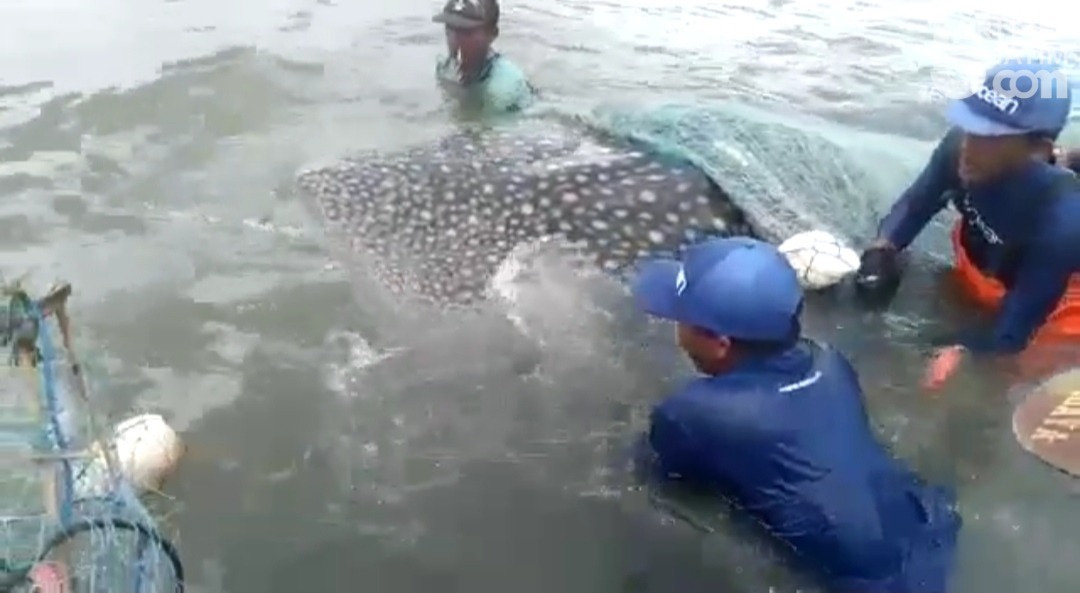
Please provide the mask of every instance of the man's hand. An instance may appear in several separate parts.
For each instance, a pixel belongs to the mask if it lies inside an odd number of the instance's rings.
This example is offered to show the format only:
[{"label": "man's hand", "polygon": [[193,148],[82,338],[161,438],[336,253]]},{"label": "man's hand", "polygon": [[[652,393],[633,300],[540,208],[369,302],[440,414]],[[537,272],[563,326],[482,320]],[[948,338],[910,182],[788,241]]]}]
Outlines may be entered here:
[{"label": "man's hand", "polygon": [[861,254],[860,266],[855,276],[855,285],[857,293],[860,297],[875,304],[884,304],[891,300],[899,286],[901,275],[898,252],[889,242],[882,240],[877,240]]},{"label": "man's hand", "polygon": [[938,350],[928,365],[924,379],[924,387],[932,392],[941,388],[956,371],[962,361],[965,350],[962,346],[950,346]]},{"label": "man's hand", "polygon": [[1075,172],[1080,172],[1080,149],[1074,149],[1068,150],[1062,149],[1062,158],[1057,162],[1062,166]]}]

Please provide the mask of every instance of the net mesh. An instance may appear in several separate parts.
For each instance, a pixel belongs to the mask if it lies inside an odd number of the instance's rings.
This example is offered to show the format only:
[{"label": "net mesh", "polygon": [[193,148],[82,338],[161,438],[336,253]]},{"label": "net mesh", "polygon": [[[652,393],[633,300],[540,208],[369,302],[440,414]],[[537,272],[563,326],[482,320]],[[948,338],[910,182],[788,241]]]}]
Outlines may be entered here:
[{"label": "net mesh", "polygon": [[665,104],[646,108],[608,105],[598,108],[583,119],[593,127],[604,132],[646,144],[650,149],[689,161],[706,173],[729,193],[754,224],[755,228],[768,239],[781,240],[795,233],[811,229],[827,230],[841,236],[863,233],[873,227],[875,210],[891,187],[868,176],[865,168],[850,158],[852,150],[808,122],[789,122],[774,114],[762,114],[750,109],[727,105],[712,107],[675,104]]},{"label": "net mesh", "polygon": [[0,515],[0,592],[33,591],[44,593],[97,592],[161,593],[183,591],[183,569],[172,543],[163,535],[132,484],[120,473],[116,451],[95,414],[80,367],[72,349],[66,303],[72,288],[61,284],[39,300],[16,287],[7,287],[3,294],[8,300],[0,309],[0,344],[10,349],[8,362],[0,376]]}]

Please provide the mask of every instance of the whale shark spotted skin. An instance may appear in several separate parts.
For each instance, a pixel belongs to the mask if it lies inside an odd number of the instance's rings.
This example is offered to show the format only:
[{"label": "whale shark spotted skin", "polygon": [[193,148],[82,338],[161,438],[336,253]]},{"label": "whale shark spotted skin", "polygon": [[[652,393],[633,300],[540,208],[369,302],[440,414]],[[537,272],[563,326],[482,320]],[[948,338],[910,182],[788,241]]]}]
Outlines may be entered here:
[{"label": "whale shark spotted skin", "polygon": [[706,236],[754,235],[747,220],[723,190],[695,167],[620,143],[603,141],[562,125],[458,132],[432,144],[385,156],[373,153],[346,159],[335,165],[301,172],[297,185],[329,232],[343,241],[350,256],[362,257],[376,281],[393,292],[447,305],[472,303],[482,299],[491,276],[516,246],[555,236],[570,242],[603,270],[623,274],[641,258],[672,253]]}]

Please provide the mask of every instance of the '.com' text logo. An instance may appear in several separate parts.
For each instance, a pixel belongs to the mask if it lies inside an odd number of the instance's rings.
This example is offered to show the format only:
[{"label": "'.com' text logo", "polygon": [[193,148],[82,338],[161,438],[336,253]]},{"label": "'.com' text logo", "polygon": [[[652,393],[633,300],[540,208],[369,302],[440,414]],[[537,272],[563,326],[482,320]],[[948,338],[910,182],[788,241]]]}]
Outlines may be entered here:
[{"label": "'.com' text logo", "polygon": [[1036,97],[1047,99],[1065,99],[1069,97],[1069,79],[1065,71],[1058,68],[1051,68],[1049,63],[1045,69],[1031,64],[1027,64],[1015,68],[1003,67],[995,72],[994,78],[986,79],[986,69],[977,74],[935,69],[931,73],[931,91],[934,97],[948,99],[961,99],[974,95],[1005,110],[1016,107],[1016,101]]}]

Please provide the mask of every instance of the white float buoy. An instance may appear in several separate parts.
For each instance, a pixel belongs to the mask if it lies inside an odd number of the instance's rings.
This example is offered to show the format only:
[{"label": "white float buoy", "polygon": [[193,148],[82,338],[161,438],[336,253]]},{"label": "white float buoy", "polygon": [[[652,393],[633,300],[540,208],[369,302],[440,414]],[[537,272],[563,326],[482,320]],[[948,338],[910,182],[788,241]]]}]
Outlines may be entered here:
[{"label": "white float buoy", "polygon": [[860,256],[841,239],[825,231],[815,230],[796,234],[788,238],[778,248],[784,255],[796,272],[802,287],[808,290],[820,290],[836,285],[849,275],[858,270],[860,263]]},{"label": "white float buoy", "polygon": [[[115,457],[116,469],[140,494],[160,490],[166,478],[174,472],[186,449],[178,434],[169,426],[162,416],[155,414],[143,414],[124,420],[115,427],[109,445]],[[90,448],[94,456],[79,477],[75,487],[81,496],[101,495],[107,492],[109,484],[108,473],[105,466],[104,451],[100,443],[96,443]]]}]

